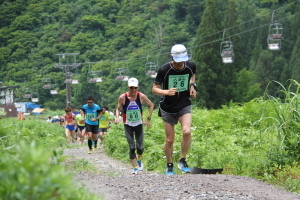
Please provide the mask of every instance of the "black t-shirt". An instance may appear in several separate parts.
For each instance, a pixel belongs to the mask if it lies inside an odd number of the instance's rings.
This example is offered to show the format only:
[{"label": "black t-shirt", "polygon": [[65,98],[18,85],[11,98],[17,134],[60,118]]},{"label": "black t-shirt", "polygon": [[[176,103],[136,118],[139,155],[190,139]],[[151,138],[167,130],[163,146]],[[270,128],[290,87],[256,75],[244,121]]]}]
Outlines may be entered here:
[{"label": "black t-shirt", "polygon": [[191,101],[189,97],[190,95],[190,80],[192,75],[196,73],[196,66],[194,62],[187,61],[184,65],[184,68],[180,70],[176,70],[171,64],[171,62],[166,63],[159,68],[157,75],[155,79],[155,84],[161,85],[163,89],[178,88],[176,94],[173,96],[162,96],[160,103],[160,108],[164,111],[170,113],[175,113],[179,112],[183,108],[191,105]]}]

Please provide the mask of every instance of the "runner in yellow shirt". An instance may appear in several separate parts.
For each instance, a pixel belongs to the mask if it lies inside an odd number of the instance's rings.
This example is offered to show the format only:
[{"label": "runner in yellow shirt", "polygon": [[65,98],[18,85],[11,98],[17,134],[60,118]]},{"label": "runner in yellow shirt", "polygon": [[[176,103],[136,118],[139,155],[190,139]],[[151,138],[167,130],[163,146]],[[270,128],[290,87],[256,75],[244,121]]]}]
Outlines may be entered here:
[{"label": "runner in yellow shirt", "polygon": [[76,115],[75,119],[76,119],[77,126],[78,130],[78,135],[80,139],[81,144],[83,144],[85,135],[85,127],[84,112],[82,108],[80,108],[80,113]]},{"label": "runner in yellow shirt", "polygon": [[108,111],[110,109],[106,106],[103,106],[102,109],[103,109],[101,118],[99,120],[100,124],[99,129],[99,137],[101,141],[101,143],[104,139],[104,134],[105,136],[109,127],[110,121],[112,120],[112,116],[110,115]]}]

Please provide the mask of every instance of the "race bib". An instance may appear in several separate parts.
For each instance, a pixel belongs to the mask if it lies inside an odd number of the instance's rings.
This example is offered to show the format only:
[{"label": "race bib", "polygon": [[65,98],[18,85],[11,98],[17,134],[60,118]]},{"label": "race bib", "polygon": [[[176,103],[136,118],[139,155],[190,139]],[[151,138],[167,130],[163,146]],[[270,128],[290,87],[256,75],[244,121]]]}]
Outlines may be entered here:
[{"label": "race bib", "polygon": [[170,75],[169,78],[168,82],[169,88],[167,89],[174,88],[178,88],[176,92],[179,92],[186,91],[188,88],[189,75],[187,74],[185,75]]},{"label": "race bib", "polygon": [[100,119],[100,120],[104,120],[102,121],[107,120],[107,117],[104,115],[102,115]]},{"label": "race bib", "polygon": [[127,110],[126,113],[127,120],[130,122],[136,122],[141,120],[141,116],[140,111],[139,109],[135,110]]},{"label": "race bib", "polygon": [[95,118],[95,113],[87,113],[86,115],[86,119],[90,120],[94,118]]}]

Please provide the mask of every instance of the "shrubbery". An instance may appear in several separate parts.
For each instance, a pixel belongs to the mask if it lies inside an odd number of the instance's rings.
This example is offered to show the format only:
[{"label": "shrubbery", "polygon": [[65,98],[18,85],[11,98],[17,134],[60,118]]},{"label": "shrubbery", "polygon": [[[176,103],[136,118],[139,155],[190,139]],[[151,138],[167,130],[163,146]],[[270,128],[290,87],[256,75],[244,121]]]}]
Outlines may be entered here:
[{"label": "shrubbery", "polygon": [[30,120],[20,121],[14,118],[0,120],[0,145],[1,149],[0,164],[0,200],[22,200],[26,199],[39,200],[43,199],[48,200],[54,199],[59,200],[69,200],[96,199],[96,197],[89,192],[75,184],[70,173],[66,171],[66,166],[62,164],[63,160],[61,156],[63,149],[67,147],[64,135],[64,129],[57,124],[50,124],[40,120]]}]

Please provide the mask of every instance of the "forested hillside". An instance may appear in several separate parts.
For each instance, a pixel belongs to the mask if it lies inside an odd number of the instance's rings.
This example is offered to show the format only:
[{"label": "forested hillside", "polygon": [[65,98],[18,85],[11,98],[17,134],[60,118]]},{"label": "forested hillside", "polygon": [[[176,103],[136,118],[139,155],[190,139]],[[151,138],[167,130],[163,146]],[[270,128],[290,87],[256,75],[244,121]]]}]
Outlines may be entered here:
[{"label": "forested hillside", "polygon": [[[20,90],[15,93],[17,101],[31,101],[23,97],[27,92],[39,98],[39,103],[50,109],[63,109],[66,104],[66,87],[64,82],[67,77],[78,80],[79,84],[71,84],[71,104],[77,107],[84,103],[85,96],[92,95],[97,99],[98,104],[115,108],[118,96],[126,90],[126,81],[115,80],[118,75],[125,75],[138,78],[140,82],[140,90],[147,94],[152,101],[157,105],[159,98],[151,93],[153,78],[146,74],[149,68],[159,66],[170,60],[169,56],[171,47],[179,42],[185,45],[191,58],[197,65],[197,72],[198,96],[192,102],[199,107],[218,108],[231,101],[238,102],[245,102],[262,95],[270,81],[275,80],[287,86],[289,78],[299,81],[300,65],[300,39],[299,35],[300,9],[299,1],[284,0],[171,0],[48,0],[3,0],[0,6],[0,79],[6,86],[13,85],[21,85]],[[269,50],[267,41],[271,24],[276,22],[281,24],[283,28],[283,39],[279,50]],[[223,64],[220,52],[220,44],[225,41],[231,41],[234,49],[234,63]],[[268,92],[273,96],[278,89],[276,85],[271,84],[268,88]],[[103,82],[89,83],[90,78],[101,77]],[[49,88],[42,87],[49,84],[52,89],[58,90],[58,94],[51,94]],[[77,63],[67,71],[65,65]]]}]

